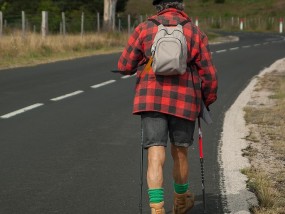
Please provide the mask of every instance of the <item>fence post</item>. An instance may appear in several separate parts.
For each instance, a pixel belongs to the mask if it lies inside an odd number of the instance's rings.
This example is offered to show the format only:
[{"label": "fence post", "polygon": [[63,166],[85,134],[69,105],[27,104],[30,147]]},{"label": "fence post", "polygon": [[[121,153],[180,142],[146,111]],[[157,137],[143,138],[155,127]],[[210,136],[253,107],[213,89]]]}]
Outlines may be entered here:
[{"label": "fence post", "polygon": [[118,31],[121,32],[121,19],[119,19],[118,22]]},{"label": "fence post", "polygon": [[62,22],[60,22],[59,31],[61,36],[63,33],[63,28],[62,30],[63,26],[62,28]]},{"label": "fence post", "polygon": [[22,11],[22,37],[26,36],[25,35],[26,26],[25,13],[26,12]]},{"label": "fence post", "polygon": [[132,33],[131,32],[131,18],[129,13],[128,15],[128,34]]},{"label": "fence post", "polygon": [[116,14],[112,15],[111,19],[112,21],[112,30],[115,31],[116,25],[116,15],[114,15]]},{"label": "fence post", "polygon": [[66,25],[65,14],[66,13],[62,12],[62,24],[63,36],[67,35],[66,34]]},{"label": "fence post", "polygon": [[283,31],[283,18],[280,18],[279,30],[279,34],[280,32],[282,35]]},{"label": "fence post", "polygon": [[195,24],[198,28],[199,24],[199,21],[197,16],[195,19]]},{"label": "fence post", "polygon": [[1,10],[0,12],[0,38],[2,36],[3,32],[3,14]]},{"label": "fence post", "polygon": [[100,14],[101,13],[97,12],[97,32],[100,32]]},{"label": "fence post", "polygon": [[46,11],[42,11],[42,23],[41,27],[42,37],[45,38],[47,36],[48,32],[48,12]]},{"label": "fence post", "polygon": [[244,19],[240,19],[240,30],[242,31],[244,27],[243,20]]},{"label": "fence post", "polygon": [[81,37],[83,37],[84,31],[84,12],[82,12],[81,21]]}]

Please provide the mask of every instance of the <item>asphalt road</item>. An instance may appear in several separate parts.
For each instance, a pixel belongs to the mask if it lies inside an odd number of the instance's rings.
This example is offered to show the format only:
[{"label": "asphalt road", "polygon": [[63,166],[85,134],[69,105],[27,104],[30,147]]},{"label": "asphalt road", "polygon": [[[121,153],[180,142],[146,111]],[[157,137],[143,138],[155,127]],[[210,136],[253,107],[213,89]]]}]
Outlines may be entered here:
[{"label": "asphalt road", "polygon": [[[140,117],[131,115],[135,81],[135,77],[124,78],[110,71],[115,70],[119,54],[111,54],[30,67],[5,70],[0,70],[0,214],[87,214],[96,213],[137,214],[139,202],[140,131]],[[219,165],[219,144],[225,112],[254,75],[278,59],[285,57],[285,38],[275,34],[255,34],[239,33],[240,41],[236,42],[211,46],[214,61],[219,73],[219,93],[218,100],[211,108],[215,123],[210,126],[203,125],[207,214],[218,214],[227,212],[226,200],[222,196],[223,188]],[[196,205],[191,213],[203,213],[199,156],[196,144],[190,150],[189,160],[191,167],[190,189],[196,194]],[[165,199],[167,213],[171,213],[172,197],[171,159],[169,155],[165,167]],[[149,213],[146,185],[144,185],[143,213]]]}]

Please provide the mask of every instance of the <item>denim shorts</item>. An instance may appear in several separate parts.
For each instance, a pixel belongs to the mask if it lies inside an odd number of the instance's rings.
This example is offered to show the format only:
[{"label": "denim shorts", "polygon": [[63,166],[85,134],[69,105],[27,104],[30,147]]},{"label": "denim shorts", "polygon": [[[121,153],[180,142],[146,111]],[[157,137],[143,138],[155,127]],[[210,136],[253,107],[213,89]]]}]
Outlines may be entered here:
[{"label": "denim shorts", "polygon": [[142,112],[141,115],[142,130],[143,146],[146,149],[152,146],[162,146],[167,147],[168,135],[169,135],[170,142],[176,146],[187,147],[191,146],[193,143],[193,138],[195,127],[195,121],[192,121],[170,115],[157,112]]}]

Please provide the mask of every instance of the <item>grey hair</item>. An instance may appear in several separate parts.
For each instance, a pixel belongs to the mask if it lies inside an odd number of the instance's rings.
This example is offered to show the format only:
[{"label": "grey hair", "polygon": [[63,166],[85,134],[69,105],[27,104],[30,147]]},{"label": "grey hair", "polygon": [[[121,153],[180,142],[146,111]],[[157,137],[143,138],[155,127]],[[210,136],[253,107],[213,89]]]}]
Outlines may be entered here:
[{"label": "grey hair", "polygon": [[161,3],[155,6],[158,13],[164,10],[169,8],[173,8],[183,11],[184,9],[184,4],[180,2],[169,2],[167,3]]}]

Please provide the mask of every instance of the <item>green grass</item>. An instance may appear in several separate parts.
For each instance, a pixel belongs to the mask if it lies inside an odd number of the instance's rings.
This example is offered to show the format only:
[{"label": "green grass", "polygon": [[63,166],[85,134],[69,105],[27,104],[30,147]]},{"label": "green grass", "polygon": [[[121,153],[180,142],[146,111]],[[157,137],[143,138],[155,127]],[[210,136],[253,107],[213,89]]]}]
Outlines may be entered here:
[{"label": "green grass", "polygon": [[[199,17],[203,18],[208,17],[230,17],[234,16],[245,17],[252,17],[260,16],[258,17],[271,16],[281,17],[285,16],[285,4],[284,0],[226,0],[224,4],[218,4],[214,3],[214,0],[195,0],[187,1],[189,0],[184,0],[185,6],[185,12],[194,17]],[[131,14],[136,15],[143,14],[151,14],[155,13],[155,9],[152,5],[152,0],[129,0],[126,9],[126,14]]]},{"label": "green grass", "polygon": [[[279,24],[278,22],[280,17],[285,17],[285,0],[226,0],[224,4],[220,4],[214,3],[214,0],[193,0],[189,1],[185,0],[185,12],[192,18],[193,22],[197,16],[199,19],[199,25],[203,31],[208,31],[212,29],[218,30],[235,31],[239,31],[239,20],[244,18],[244,30],[249,31],[259,31],[257,32],[272,31],[277,32],[279,29]],[[155,14],[156,12],[151,0],[129,0],[125,12],[120,15],[125,16],[130,13],[133,17],[138,17],[138,15],[149,16]]]}]

